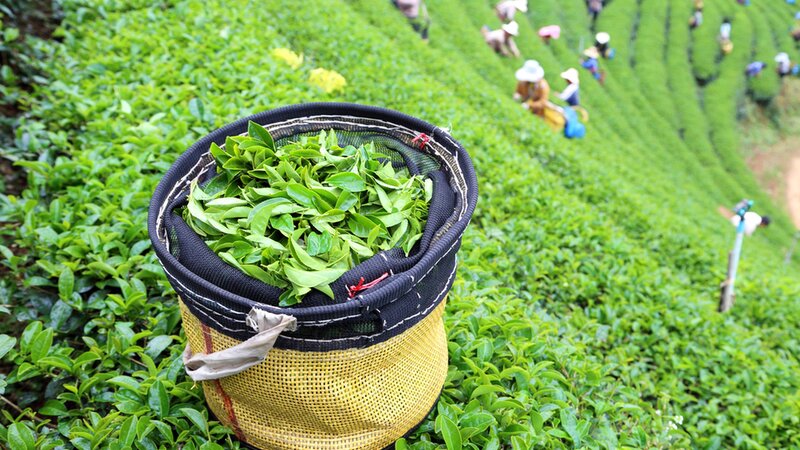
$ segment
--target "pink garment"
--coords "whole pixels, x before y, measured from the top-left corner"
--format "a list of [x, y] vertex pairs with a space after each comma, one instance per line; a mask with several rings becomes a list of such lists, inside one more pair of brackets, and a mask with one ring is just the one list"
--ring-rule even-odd
[[396, 0], [396, 5], [404, 15], [408, 18], [413, 19], [418, 17], [420, 7], [422, 0]]
[[559, 39], [561, 30], [560, 26], [556, 25], [551, 25], [540, 28], [538, 32], [539, 36], [544, 38], [547, 37], [555, 39]]

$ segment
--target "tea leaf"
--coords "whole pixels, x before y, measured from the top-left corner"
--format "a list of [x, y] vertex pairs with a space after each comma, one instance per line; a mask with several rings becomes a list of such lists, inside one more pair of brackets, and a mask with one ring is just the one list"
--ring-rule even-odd
[[272, 137], [268, 131], [262, 126], [252, 121], [249, 121], [248, 126], [248, 132], [249, 136], [253, 137], [259, 140], [264, 143], [266, 147], [274, 151], [275, 149], [275, 145]]
[[[229, 136], [223, 149], [212, 145], [210, 150], [220, 172], [202, 187], [195, 182], [191, 184], [188, 203], [183, 213], [186, 221], [226, 263], [267, 284], [288, 288], [280, 297], [280, 305], [295, 305], [313, 288], [333, 298], [329, 284], [350, 268], [383, 250], [402, 248], [407, 255], [421, 236], [421, 230], [427, 217], [426, 182], [419, 176], [410, 176], [406, 169], [394, 169], [386, 156], [376, 152], [373, 143], [342, 149], [333, 130], [320, 132], [316, 139], [305, 137], [278, 147], [264, 127], [250, 121], [247, 136]], [[391, 185], [391, 195], [378, 184]]]
[[354, 173], [347, 172], [334, 175], [328, 178], [326, 181], [333, 186], [338, 187], [346, 191], [353, 193], [364, 191], [366, 188], [366, 184], [362, 178]]

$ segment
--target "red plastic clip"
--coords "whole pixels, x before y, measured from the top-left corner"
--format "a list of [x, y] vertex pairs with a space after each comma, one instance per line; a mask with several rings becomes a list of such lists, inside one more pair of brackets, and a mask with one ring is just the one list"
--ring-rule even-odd
[[411, 143], [415, 144], [419, 143], [419, 148], [422, 149], [427, 145], [431, 138], [426, 134], [425, 133], [421, 133], [416, 136], [416, 137], [412, 139]]
[[358, 293], [362, 291], [373, 287], [388, 277], [390, 273], [385, 273], [378, 278], [370, 282], [366, 283], [362, 276], [357, 284], [346, 288], [350, 299], [351, 298], [354, 298]]

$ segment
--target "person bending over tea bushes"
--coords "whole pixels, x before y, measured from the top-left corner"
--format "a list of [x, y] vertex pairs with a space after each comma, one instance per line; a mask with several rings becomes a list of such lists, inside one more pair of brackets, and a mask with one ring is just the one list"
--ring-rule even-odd
[[544, 78], [545, 72], [539, 62], [535, 60], [527, 60], [521, 69], [516, 71], [515, 76], [518, 82], [516, 90], [513, 96], [515, 100], [522, 102], [523, 108], [528, 109], [534, 114], [544, 117], [546, 108], [549, 100], [550, 86]]
[[511, 23], [505, 24], [498, 30], [491, 30], [487, 25], [482, 27], [481, 32], [485, 41], [495, 52], [504, 56], [520, 57], [520, 53], [513, 39], [519, 32], [519, 25], [514, 20]]
[[496, 4], [495, 11], [498, 17], [503, 23], [513, 21], [517, 12], [526, 13], [528, 10], [528, 4], [527, 0], [506, 0]]
[[419, 33], [423, 41], [428, 41], [428, 35], [430, 24], [430, 19], [424, 1], [420, 0], [392, 0], [393, 5], [401, 11], [405, 15], [415, 32]]

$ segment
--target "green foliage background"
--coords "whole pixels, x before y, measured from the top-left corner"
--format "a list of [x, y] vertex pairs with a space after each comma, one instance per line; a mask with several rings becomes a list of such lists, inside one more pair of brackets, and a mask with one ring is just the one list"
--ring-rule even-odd
[[[183, 374], [180, 357], [184, 343], [175, 296], [150, 250], [145, 221], [149, 197], [162, 174], [182, 151], [208, 131], [251, 113], [298, 102], [336, 100], [374, 104], [400, 110], [448, 128], [473, 156], [481, 190], [479, 206], [461, 249], [459, 274], [446, 310], [451, 366], [441, 403], [421, 428], [398, 448], [514, 448], [788, 448], [800, 446], [800, 368], [798, 256], [786, 267], [781, 262], [794, 230], [786, 216], [759, 189], [740, 157], [736, 115], [746, 94], [766, 103], [781, 87], [771, 72], [748, 84], [742, 70], [754, 56], [770, 61], [778, 49], [798, 54], [786, 37], [794, 11], [778, 0], [743, 8], [728, 0], [706, 0], [706, 23], [693, 33], [687, 29], [691, 1], [614, 0], [601, 15], [597, 27], [611, 32], [617, 58], [602, 62], [608, 81], [603, 88], [582, 72], [582, 100], [592, 115], [587, 139], [567, 142], [510, 100], [518, 60], [499, 60], [480, 38], [481, 24], [498, 25], [487, 0], [427, 0], [434, 22], [429, 45], [422, 43], [388, 1], [342, 0], [263, 2], [240, 0], [62, 0], [65, 21], [56, 33], [60, 41], [36, 42], [36, 49], [50, 55], [34, 61], [47, 78], [25, 101], [14, 142], [1, 151], [28, 173], [28, 189], [20, 196], [0, 195], [0, 219], [4, 239], [0, 287], [0, 392], [6, 400], [0, 418], [0, 443], [11, 449], [54, 448], [214, 449], [238, 446], [206, 410], [200, 389]], [[562, 89], [559, 72], [578, 63], [578, 50], [592, 39], [583, 0], [537, 0], [520, 20], [522, 55], [540, 60], [554, 89]], [[756, 199], [759, 211], [775, 217], [774, 225], [747, 239], [735, 309], [721, 316], [714, 309], [734, 231], [715, 211], [746, 196]], [[345, 90], [329, 95], [307, 81], [317, 66], [338, 71], [348, 80]], [[734, 53], [720, 60], [715, 37], [723, 15], [734, 16]], [[305, 63], [295, 70], [269, 53], [282, 46], [305, 54]], [[565, 33], [548, 47], [534, 37], [537, 27], [558, 22]]]

